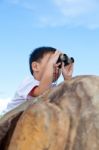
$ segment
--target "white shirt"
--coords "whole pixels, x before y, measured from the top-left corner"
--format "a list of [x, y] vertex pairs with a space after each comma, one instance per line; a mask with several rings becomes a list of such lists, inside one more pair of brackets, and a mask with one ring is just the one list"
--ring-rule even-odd
[[10, 103], [9, 102], [5, 111], [5, 113], [13, 109], [21, 104], [27, 100], [32, 98], [34, 98], [27, 95], [30, 93], [30, 92], [34, 87], [39, 85], [39, 81], [35, 80], [33, 76], [31, 77], [29, 77], [24, 80], [20, 85], [15, 94], [13, 99], [12, 99]]

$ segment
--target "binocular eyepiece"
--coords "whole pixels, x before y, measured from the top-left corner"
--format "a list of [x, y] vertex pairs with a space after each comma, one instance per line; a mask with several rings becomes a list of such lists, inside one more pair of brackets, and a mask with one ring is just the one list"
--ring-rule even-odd
[[72, 63], [74, 63], [74, 58], [72, 57], [69, 58], [66, 54], [60, 54], [59, 59], [58, 57], [57, 63], [61, 63], [58, 67], [61, 68], [62, 64], [63, 61], [64, 62], [64, 66], [68, 65]]

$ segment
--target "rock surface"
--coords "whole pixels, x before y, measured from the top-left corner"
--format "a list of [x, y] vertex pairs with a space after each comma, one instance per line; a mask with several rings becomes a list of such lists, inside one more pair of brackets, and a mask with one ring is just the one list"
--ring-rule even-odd
[[[5, 123], [8, 125], [8, 120], [10, 120], [10, 127], [7, 127], [4, 133], [5, 136], [1, 140], [1, 145], [0, 149], [5, 150], [99, 150], [99, 77], [95, 76], [91, 76], [78, 76], [64, 82], [59, 85], [53, 89], [50, 89], [49, 92], [44, 95], [39, 97], [31, 102], [25, 103], [8, 114], [3, 117], [0, 121], [0, 126], [3, 128], [0, 128], [0, 133], [2, 131]], [[5, 132], [8, 130], [8, 133]], [[13, 129], [10, 128], [13, 127]]]

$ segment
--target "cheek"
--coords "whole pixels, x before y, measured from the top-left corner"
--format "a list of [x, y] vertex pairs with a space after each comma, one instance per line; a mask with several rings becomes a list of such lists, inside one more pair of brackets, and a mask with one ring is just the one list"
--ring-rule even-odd
[[46, 67], [44, 63], [44, 65], [42, 64], [40, 68], [40, 75], [42, 76], [44, 74]]

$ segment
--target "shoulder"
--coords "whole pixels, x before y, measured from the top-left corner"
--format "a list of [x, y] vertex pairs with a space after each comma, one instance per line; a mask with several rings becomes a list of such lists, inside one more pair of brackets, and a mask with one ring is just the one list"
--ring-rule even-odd
[[28, 94], [34, 87], [39, 85], [39, 81], [35, 80], [33, 76], [31, 77], [26, 77], [21, 83], [19, 87], [18, 86], [16, 93], [14, 94], [19, 96], [17, 97], [20, 97], [24, 99], [26, 99]]
[[23, 80], [18, 88], [19, 89], [23, 88], [24, 87], [30, 86], [34, 86], [39, 84], [39, 80], [38, 82], [36, 79], [35, 80], [33, 76], [31, 77], [32, 76], [28, 77], [27, 77]]

